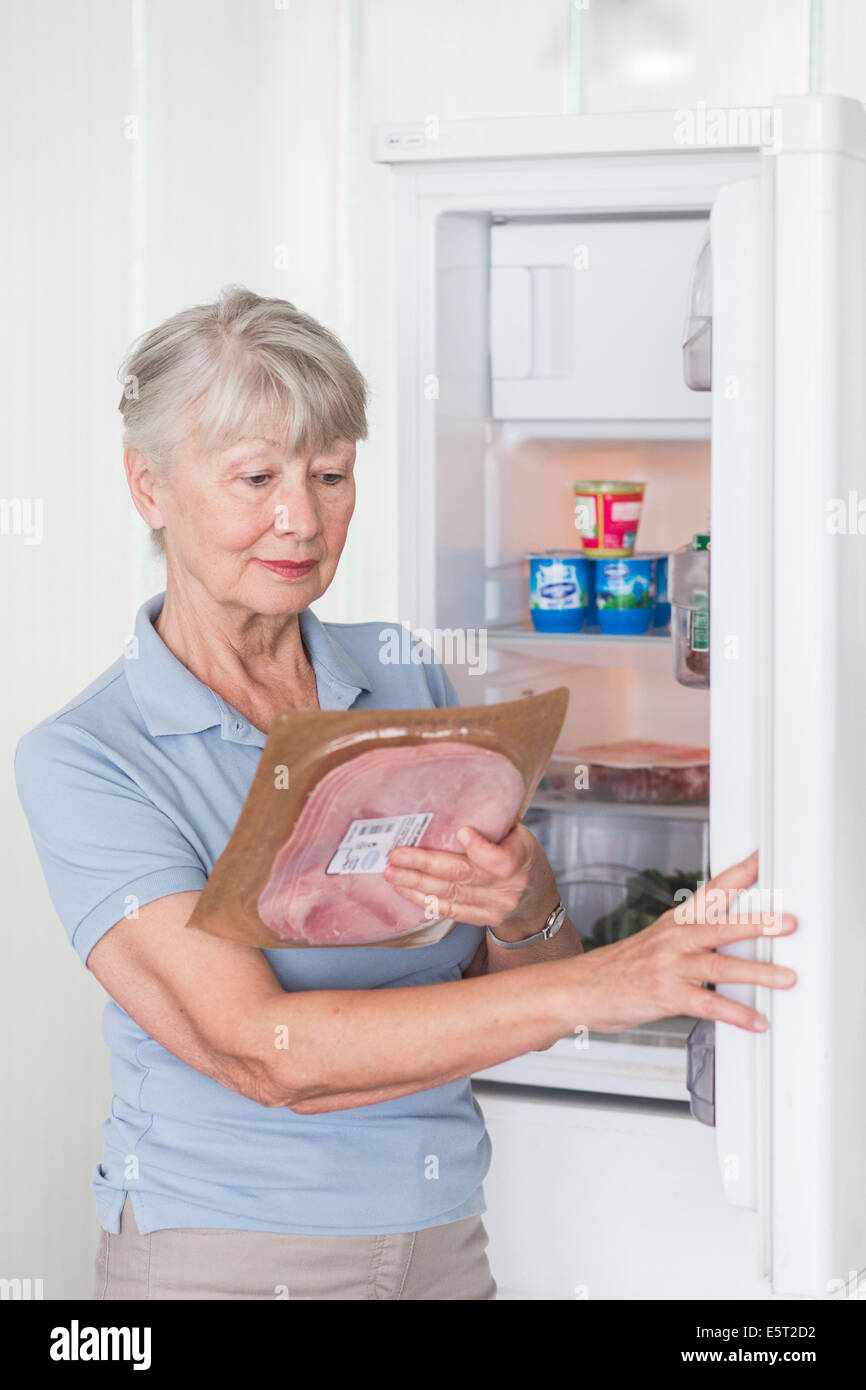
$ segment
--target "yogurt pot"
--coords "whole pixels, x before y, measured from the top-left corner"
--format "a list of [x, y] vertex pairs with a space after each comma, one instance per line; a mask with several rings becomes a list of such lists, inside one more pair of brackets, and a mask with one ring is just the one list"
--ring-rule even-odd
[[579, 551], [528, 552], [527, 556], [530, 566], [530, 614], [535, 630], [541, 632], [579, 632], [583, 625], [587, 608], [589, 577], [589, 563]]
[[668, 554], [664, 553], [656, 557], [656, 598], [653, 619], [653, 628], [660, 629], [669, 627], [671, 619], [671, 605], [668, 588]]
[[598, 627], [598, 618], [596, 604], [596, 571], [598, 560], [587, 560], [588, 578], [588, 598], [585, 627]]
[[600, 628], [603, 633], [626, 635], [646, 633], [651, 626], [655, 597], [655, 557], [644, 556], [597, 561], [596, 580], [596, 601]]
[[655, 593], [655, 600], [651, 625], [653, 630], [660, 631], [669, 627], [671, 619], [671, 605], [668, 590], [668, 552], [650, 552], [642, 551], [635, 554], [634, 559], [652, 559], [654, 563]]
[[634, 551], [646, 484], [639, 482], [607, 481], [573, 482], [575, 525], [581, 535], [585, 552], [591, 557], [631, 557]]

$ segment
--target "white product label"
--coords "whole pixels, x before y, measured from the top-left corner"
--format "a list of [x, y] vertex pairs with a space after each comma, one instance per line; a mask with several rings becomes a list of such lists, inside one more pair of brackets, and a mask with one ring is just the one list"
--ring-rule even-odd
[[612, 501], [610, 511], [611, 520], [621, 522], [639, 521], [641, 513], [641, 501]]
[[432, 813], [417, 813], [382, 818], [352, 821], [326, 869], [326, 874], [382, 873], [388, 865], [388, 853], [397, 845], [416, 845], [422, 837], [432, 817]]

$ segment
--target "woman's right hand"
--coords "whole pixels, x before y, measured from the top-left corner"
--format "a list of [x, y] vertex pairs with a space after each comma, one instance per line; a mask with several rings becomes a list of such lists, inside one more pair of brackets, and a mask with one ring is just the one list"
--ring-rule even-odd
[[[715, 991], [700, 988], [702, 984], [747, 984], [772, 988], [790, 988], [797, 980], [794, 972], [782, 966], [717, 953], [720, 946], [765, 935], [787, 935], [797, 929], [797, 919], [789, 914], [769, 913], [749, 915], [745, 906], [738, 915], [747, 919], [728, 922], [728, 903], [735, 902], [737, 893], [753, 886], [757, 878], [758, 852], [719, 874], [696, 892], [685, 914], [682, 905], [670, 910], [650, 926], [624, 940], [569, 959], [562, 967], [570, 970], [576, 993], [586, 1018], [575, 1017], [573, 1028], [605, 1033], [623, 1030], [653, 1020], [680, 1015], [721, 1020], [752, 1031], [764, 1031], [769, 1025], [764, 1014]], [[707, 900], [711, 892], [711, 923], [705, 923]]]

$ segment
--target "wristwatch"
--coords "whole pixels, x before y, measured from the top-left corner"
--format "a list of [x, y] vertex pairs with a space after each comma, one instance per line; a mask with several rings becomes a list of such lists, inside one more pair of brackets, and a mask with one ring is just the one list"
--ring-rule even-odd
[[507, 941], [497, 937], [488, 925], [487, 932], [491, 939], [497, 946], [507, 949], [518, 949], [552, 939], [560, 929], [567, 914], [563, 904], [560, 899], [548, 916], [541, 930], [528, 937], [513, 941]]

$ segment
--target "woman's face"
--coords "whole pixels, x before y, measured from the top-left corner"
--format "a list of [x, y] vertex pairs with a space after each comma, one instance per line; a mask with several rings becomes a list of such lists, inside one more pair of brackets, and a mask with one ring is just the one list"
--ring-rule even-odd
[[291, 458], [275, 438], [247, 437], [208, 455], [200, 452], [193, 438], [177, 453], [168, 480], [153, 485], [153, 497], [165, 528], [167, 559], [171, 571], [198, 580], [217, 601], [237, 603], [258, 613], [275, 615], [300, 611], [325, 592], [333, 578], [345, 541], [355, 502], [354, 467], [355, 443], [339, 440], [325, 454], [300, 453]]

